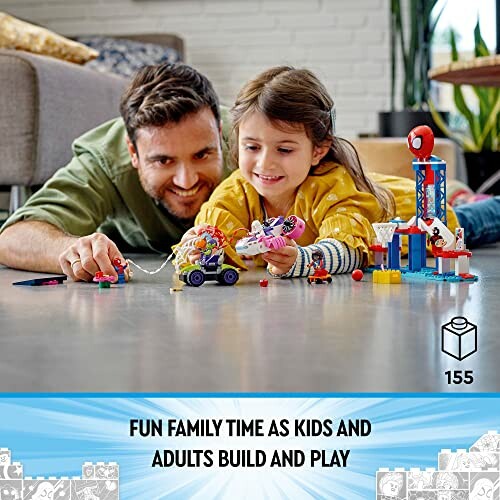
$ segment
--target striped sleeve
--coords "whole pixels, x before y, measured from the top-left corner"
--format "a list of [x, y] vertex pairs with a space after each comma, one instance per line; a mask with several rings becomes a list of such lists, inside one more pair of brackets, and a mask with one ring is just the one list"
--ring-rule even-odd
[[277, 275], [270, 273], [273, 277], [285, 278], [296, 277], [305, 277], [314, 274], [314, 268], [307, 265], [312, 262], [312, 252], [320, 250], [324, 256], [324, 265], [326, 270], [331, 274], [340, 274], [350, 272], [362, 266], [363, 258], [363, 251], [359, 248], [353, 249], [344, 243], [334, 239], [325, 239], [305, 247], [297, 246], [298, 254], [295, 262], [290, 271], [282, 275]]

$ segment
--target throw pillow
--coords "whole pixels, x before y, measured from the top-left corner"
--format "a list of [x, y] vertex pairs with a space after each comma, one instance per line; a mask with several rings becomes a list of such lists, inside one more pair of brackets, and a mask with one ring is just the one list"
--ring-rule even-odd
[[22, 50], [30, 52], [49, 56], [75, 63], [82, 64], [98, 56], [98, 52], [90, 48], [83, 44], [70, 40], [62, 36], [48, 30], [17, 19], [5, 13], [0, 12], [0, 47], [4, 48]]
[[149, 43], [144, 43], [130, 40], [96, 36], [81, 36], [75, 39], [99, 51], [99, 58], [89, 62], [86, 67], [102, 72], [111, 72], [122, 76], [129, 77], [142, 67], [167, 62], [177, 62], [181, 60], [180, 54], [175, 49], [160, 45]]

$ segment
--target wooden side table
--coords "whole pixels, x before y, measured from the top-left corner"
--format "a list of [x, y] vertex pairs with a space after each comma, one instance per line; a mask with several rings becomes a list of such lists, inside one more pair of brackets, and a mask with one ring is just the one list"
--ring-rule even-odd
[[500, 55], [491, 55], [493, 56], [477, 57], [468, 61], [458, 61], [431, 69], [428, 73], [429, 78], [439, 81], [455, 84], [462, 84], [493, 87], [500, 87]]
[[[439, 81], [455, 84], [461, 84], [488, 87], [500, 87], [500, 54], [489, 56], [479, 57], [466, 61], [457, 61], [431, 69], [428, 73], [429, 78]], [[500, 171], [498, 167], [493, 172], [488, 179], [481, 183], [481, 186], [476, 186], [478, 192], [486, 191], [496, 184], [500, 179]]]

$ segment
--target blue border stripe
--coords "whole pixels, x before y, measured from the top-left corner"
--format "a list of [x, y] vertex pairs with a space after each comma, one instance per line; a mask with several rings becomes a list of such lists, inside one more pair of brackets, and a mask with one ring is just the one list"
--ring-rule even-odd
[[156, 397], [161, 398], [308, 398], [312, 397], [317, 398], [394, 398], [398, 399], [413, 398], [441, 398], [445, 399], [460, 398], [493, 398], [500, 399], [500, 393], [466, 393], [462, 392], [452, 393], [438, 393], [434, 392], [424, 393], [394, 393], [376, 392], [372, 393], [362, 392], [309, 392], [311, 393], [300, 392], [276, 393], [272, 392], [268, 393], [258, 392], [252, 393], [244, 392], [240, 393], [236, 392], [220, 393], [196, 393], [178, 392], [168, 393], [155, 392], [133, 393], [117, 393], [113, 392], [105, 393], [80, 393], [0, 393], [0, 399], [46, 398], [50, 399], [73, 398], [148, 398]]

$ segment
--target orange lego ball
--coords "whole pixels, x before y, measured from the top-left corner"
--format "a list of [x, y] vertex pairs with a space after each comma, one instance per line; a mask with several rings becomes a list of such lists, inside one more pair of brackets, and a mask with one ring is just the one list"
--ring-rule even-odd
[[355, 269], [352, 273], [352, 279], [356, 281], [361, 281], [364, 275], [363, 271], [360, 269]]

